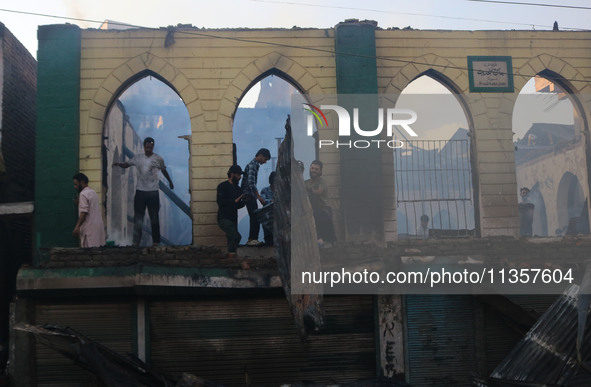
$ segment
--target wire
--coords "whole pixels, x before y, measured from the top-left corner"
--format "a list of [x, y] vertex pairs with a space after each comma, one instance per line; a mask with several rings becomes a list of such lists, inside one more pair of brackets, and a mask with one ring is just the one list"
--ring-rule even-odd
[[562, 5], [553, 4], [533, 3], [527, 3], [512, 1], [487, 0], [465, 0], [467, 1], [476, 2], [493, 3], [513, 5], [524, 5], [533, 6], [548, 7], [561, 8], [576, 9], [591, 10], [591, 7], [576, 6]]
[[[275, 0], [249, 0], [249, 1], [269, 3], [315, 7], [353, 10], [395, 14], [411, 16], [429, 17], [456, 20], [472, 21], [502, 24], [544, 28], [553, 28], [553, 25], [545, 25], [517, 22], [508, 22], [495, 20], [457, 17], [438, 15], [415, 13], [411, 13], [388, 11], [373, 9], [368, 9], [351, 7], [333, 6], [320, 5], [320, 4], [286, 2]], [[6, 12], [19, 14], [36, 16], [76, 21], [82, 22], [102, 24], [104, 20], [100, 21], [88, 19], [62, 16], [23, 11], [4, 9], [0, 9], [0, 12]], [[148, 29], [149, 27], [124, 23], [119, 23], [113, 21], [109, 22], [114, 25]], [[560, 27], [564, 30], [586, 31], [588, 29], [573, 27]], [[486, 1], [484, 0], [466, 0], [469, 1]]]
[[301, 6], [305, 6], [319, 8], [339, 9], [359, 11], [364, 11], [380, 13], [385, 13], [399, 15], [415, 16], [439, 18], [444, 19], [459, 20], [483, 22], [492, 23], [512, 25], [521, 25], [531, 27], [531, 26], [547, 28], [553, 28], [549, 25], [537, 25], [529, 23], [500, 21], [494, 20], [471, 18], [439, 15], [393, 11], [363, 8], [337, 6], [333, 6], [309, 3], [296, 3], [287, 1], [271, 0], [251, 0], [249, 1], [278, 4]]
[[[308, 47], [272, 42], [241, 38], [215, 35], [210, 33], [206, 33], [194, 31], [179, 30], [175, 30], [175, 34], [181, 34], [186, 35], [197, 36], [214, 39], [219, 39], [279, 47], [304, 50], [326, 53], [334, 56], [339, 55], [369, 59], [373, 59], [406, 64], [424, 65], [433, 68], [455, 69], [463, 71], [469, 71], [468, 67], [445, 65], [439, 65], [431, 63], [427, 63], [410, 60], [396, 59], [391, 57], [346, 53], [342, 53], [335, 50], [312, 47]], [[9, 10], [0, 8], [0, 12], [6, 12], [63, 19], [67, 20], [80, 21], [101, 24], [105, 22], [89, 19], [66, 17], [21, 11]], [[162, 30], [163, 28], [146, 27], [125, 23], [112, 22], [111, 24], [118, 25], [122, 25], [133, 28], [138, 28], [156, 31]], [[523, 74], [515, 73], [512, 75], [522, 77], [527, 79], [533, 77], [538, 74]], [[572, 79], [564, 79], [568, 81], [581, 81]]]
[[[543, 25], [519, 22], [511, 22], [495, 20], [473, 18], [449, 16], [428, 14], [393, 11], [365, 8], [325, 5], [310, 3], [299, 3], [287, 1], [273, 0], [249, 0], [249, 1], [266, 3], [288, 5], [313, 7], [318, 8], [341, 9], [348, 10], [372, 12], [386, 14], [428, 17], [455, 20], [460, 20], [482, 22], [512, 25], [519, 25], [531, 27], [548, 28], [553, 28], [553, 25]], [[560, 27], [564, 30], [585, 30], [584, 28], [568, 27]], [[467, 0], [470, 1], [488, 1], [486, 0]]]
[[[4, 12], [20, 14], [33, 16], [37, 16], [51, 18], [84, 22], [102, 24], [104, 23], [104, 20], [100, 21], [89, 19], [78, 18], [46, 14], [23, 11], [4, 9], [0, 9], [0, 12]], [[122, 25], [130, 27], [141, 28], [150, 28], [137, 25], [133, 25], [125, 23], [112, 22], [111, 24], [118, 25]]]

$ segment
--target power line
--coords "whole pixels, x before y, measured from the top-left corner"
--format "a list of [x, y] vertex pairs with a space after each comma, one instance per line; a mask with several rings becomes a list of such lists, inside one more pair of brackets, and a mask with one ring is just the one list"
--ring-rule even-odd
[[339, 9], [348, 10], [372, 12], [386, 14], [413, 16], [428, 17], [454, 20], [458, 20], [482, 22], [503, 24], [510, 25], [519, 25], [531, 27], [531, 26], [543, 28], [552, 28], [552, 26], [546, 25], [537, 25], [529, 23], [517, 22], [510, 22], [493, 20], [473, 18], [450, 16], [428, 14], [391, 11], [375, 9], [351, 7], [325, 5], [310, 3], [298, 3], [286, 1], [274, 0], [250, 0], [250, 1], [276, 4], [300, 6], [319, 8]]
[[[89, 19], [78, 18], [72, 17], [62, 16], [46, 14], [32, 12], [4, 9], [0, 9], [0, 12], [4, 12], [13, 13], [32, 16], [36, 16], [66, 20], [77, 21], [82, 22], [102, 24], [105, 21], [100, 21]], [[141, 28], [150, 28], [137, 25], [133, 25], [125, 23], [112, 22], [112, 24], [117, 25], [122, 25], [130, 27]]]
[[468, 1], [474, 2], [495, 3], [499, 4], [518, 5], [535, 6], [544, 7], [565, 8], [572, 9], [576, 9], [591, 10], [591, 7], [577, 6], [562, 5], [554, 4], [532, 3], [528, 3], [512, 1], [487, 0], [465, 0]]
[[[327, 49], [312, 47], [307, 47], [275, 42], [271, 42], [242, 38], [216, 35], [209, 33], [195, 31], [179, 30], [175, 30], [176, 34], [188, 35], [214, 39], [219, 39], [272, 46], [279, 47], [312, 51], [326, 53], [334, 56], [341, 55], [369, 59], [373, 59], [406, 64], [411, 64], [427, 66], [431, 68], [435, 68], [454, 69], [464, 71], [469, 71], [468, 67], [445, 65], [439, 65], [430, 63], [426, 63], [409, 60], [397, 59], [389, 57], [337, 52], [336, 50]], [[93, 23], [101, 24], [105, 21], [99, 21], [90, 19], [86, 19], [44, 14], [22, 11], [0, 9], [0, 12], [9, 12], [21, 14], [38, 16]], [[125, 23], [112, 22], [112, 24], [155, 31], [160, 31], [164, 28], [147, 27]], [[512, 75], [527, 78], [533, 77], [538, 74], [531, 75], [515, 73]], [[579, 80], [564, 79], [570, 81], [577, 81]]]
[[[429, 17], [456, 20], [474, 21], [481, 22], [494, 23], [512, 25], [519, 25], [531, 27], [550, 28], [554, 26], [519, 22], [510, 22], [485, 19], [457, 17], [440, 15], [402, 12], [350, 7], [336, 6], [330, 6], [308, 3], [297, 3], [275, 0], [249, 0], [249, 1], [290, 5], [304, 6], [322, 8], [344, 9], [351, 10], [376, 12], [377, 13], [386, 13], [411, 16]], [[104, 22], [91, 19], [78, 18], [23, 11], [4, 9], [0, 9], [0, 12], [6, 12], [27, 15], [76, 21], [101, 24]], [[149, 27], [124, 23], [110, 22], [114, 25], [121, 25], [129, 27], [149, 29]], [[570, 27], [560, 27], [563, 29], [581, 31], [588, 31], [584, 28]], [[488, 1], [493, 2], [493, 0], [466, 0], [469, 1]], [[501, 3], [500, 1], [495, 1]]]
[[[319, 8], [338, 9], [360, 11], [372, 12], [384, 14], [388, 14], [413, 16], [427, 17], [454, 20], [459, 20], [481, 22], [502, 24], [511, 25], [517, 25], [541, 28], [553, 28], [553, 25], [544, 25], [520, 22], [511, 22], [495, 20], [463, 17], [439, 15], [418, 13], [414, 13], [367, 8], [351, 7], [326, 5], [310, 3], [305, 3], [276, 0], [249, 0], [249, 1], [266, 3], [286, 5], [301, 6]], [[567, 27], [560, 27], [564, 30], [587, 30], [583, 28]], [[487, 1], [485, 0], [467, 0], [470, 1]]]

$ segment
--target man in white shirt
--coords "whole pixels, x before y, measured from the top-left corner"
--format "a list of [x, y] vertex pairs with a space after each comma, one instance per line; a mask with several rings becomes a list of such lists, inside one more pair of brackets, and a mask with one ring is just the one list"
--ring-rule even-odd
[[99, 247], [105, 245], [105, 232], [104, 225], [100, 208], [98, 196], [95, 191], [88, 186], [88, 177], [82, 173], [78, 173], [73, 176], [74, 184], [74, 188], [79, 192], [78, 203], [78, 220], [74, 229], [72, 235], [80, 238], [80, 245], [85, 248], [92, 247]]
[[119, 166], [122, 168], [127, 168], [131, 166], [135, 166], [137, 170], [137, 181], [136, 190], [134, 198], [134, 223], [133, 246], [139, 246], [141, 239], [143, 223], [146, 207], [150, 218], [153, 245], [158, 246], [161, 241], [160, 234], [159, 217], [158, 213], [160, 205], [159, 200], [159, 182], [158, 171], [160, 170], [169, 183], [170, 188], [174, 190], [174, 185], [167, 171], [163, 158], [154, 152], [154, 139], [148, 136], [144, 141], [144, 154], [137, 154], [127, 162], [121, 163], [114, 163], [113, 166]]

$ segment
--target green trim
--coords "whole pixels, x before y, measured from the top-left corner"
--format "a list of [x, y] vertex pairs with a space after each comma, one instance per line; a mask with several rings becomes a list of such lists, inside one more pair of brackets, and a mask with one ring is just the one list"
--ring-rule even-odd
[[[469, 80], [469, 84], [470, 92], [505, 92], [514, 93], [514, 84], [512, 64], [512, 56], [467, 56]], [[505, 62], [507, 69], [507, 85], [498, 87], [493, 86], [481, 87], [475, 86], [474, 69], [474, 62]]]
[[335, 58], [337, 82], [337, 90], [338, 94], [377, 94], [378, 88], [375, 34], [375, 27], [373, 24], [359, 23], [340, 23], [335, 28], [335, 47], [336, 53]]
[[[359, 109], [359, 127], [364, 130], [374, 130], [378, 123], [377, 113], [379, 106], [375, 30], [375, 23], [353, 22], [355, 23], [340, 23], [335, 28], [335, 59], [337, 83], [337, 103], [349, 112], [351, 118], [354, 107]], [[341, 147], [339, 150], [340, 156], [341, 184], [341, 205], [347, 210], [343, 213], [345, 228], [345, 240], [384, 240], [383, 199], [382, 151], [376, 147], [372, 149], [360, 149]], [[339, 137], [339, 141], [346, 142], [360, 140], [368, 140], [368, 137], [362, 137], [351, 128], [351, 137]]]
[[232, 271], [228, 269], [208, 268], [163, 267], [157, 266], [149, 266], [137, 265], [137, 266], [78, 268], [56, 268], [52, 269], [30, 268], [24, 268], [19, 271], [18, 280], [57, 278], [101, 277], [122, 277], [140, 274], [163, 275], [186, 277], [204, 276], [209, 277], [224, 277], [233, 278]]
[[138, 270], [134, 267], [110, 267], [106, 268], [72, 268], [50, 269], [28, 268], [24, 268], [19, 271], [18, 279], [36, 279], [59, 278], [99, 277], [123, 277], [137, 274]]
[[180, 268], [153, 266], [145, 266], [140, 264], [135, 266], [91, 268], [58, 268], [52, 269], [24, 268], [19, 271], [17, 278], [17, 292], [24, 293], [34, 293], [61, 292], [75, 288], [77, 293], [84, 292], [128, 293], [137, 294], [176, 294], [183, 291], [192, 292], [222, 292], [234, 289], [245, 291], [252, 288], [265, 289], [280, 287], [278, 275], [274, 270], [266, 270], [256, 273], [245, 273], [239, 270], [212, 268]]
[[220, 268], [216, 268], [174, 267], [146, 266], [141, 266], [141, 273], [157, 275], [191, 276], [200, 275], [211, 277], [233, 277], [231, 274], [232, 270]]
[[[36, 169], [35, 174], [35, 230], [37, 250], [57, 246], [78, 246], [78, 241], [70, 235], [76, 222], [77, 210], [73, 202], [76, 193], [73, 188], [72, 177], [79, 169], [80, 83], [81, 32], [79, 27], [70, 24], [41, 26], [38, 30], [39, 46], [37, 56], [38, 62], [36, 143], [35, 158]], [[38, 264], [48, 258], [36, 253], [35, 263]]]

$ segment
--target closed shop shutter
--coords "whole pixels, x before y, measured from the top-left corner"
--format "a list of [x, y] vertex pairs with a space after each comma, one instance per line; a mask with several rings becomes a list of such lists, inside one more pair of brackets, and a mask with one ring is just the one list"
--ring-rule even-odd
[[[121, 354], [132, 352], [134, 327], [133, 318], [133, 308], [131, 303], [70, 303], [54, 304], [38, 304], [35, 308], [35, 317], [37, 325], [49, 324], [67, 326]], [[93, 375], [76, 365], [72, 361], [42, 344], [36, 343], [36, 375], [38, 387], [78, 387], [89, 380]]]
[[411, 385], [425, 387], [436, 387], [451, 386], [455, 387], [472, 386], [472, 375], [476, 370], [475, 326], [474, 311], [474, 301], [472, 296], [454, 295], [407, 295], [405, 299], [406, 319], [406, 346], [408, 369], [408, 378]]
[[160, 301], [150, 303], [150, 316], [151, 358], [153, 367], [164, 372], [187, 372], [229, 386], [244, 386], [247, 375], [252, 385], [261, 386], [300, 382], [306, 380], [318, 383], [345, 382], [375, 376], [376, 366], [373, 296], [337, 296], [325, 297], [325, 328], [320, 332], [312, 335], [304, 342], [300, 342], [286, 298], [282, 297], [225, 298], [183, 301]]

